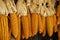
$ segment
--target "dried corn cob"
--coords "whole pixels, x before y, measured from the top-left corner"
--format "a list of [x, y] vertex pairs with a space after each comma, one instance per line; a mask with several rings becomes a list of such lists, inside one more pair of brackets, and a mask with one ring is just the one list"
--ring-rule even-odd
[[39, 24], [38, 22], [39, 26], [39, 33], [42, 33], [44, 29], [43, 26], [41, 15], [39, 15], [39, 22], [38, 20]]
[[4, 16], [4, 27], [5, 25], [4, 29], [6, 36], [5, 34], [5, 39], [3, 40], [10, 40], [9, 33], [8, 24], [8, 20], [7, 16]]
[[18, 25], [19, 23], [18, 27], [19, 25], [18, 30], [18, 35], [16, 39], [14, 40], [20, 40], [21, 38], [21, 20], [19, 16], [18, 19]]
[[43, 15], [42, 17], [42, 21], [43, 27], [43, 31], [42, 34], [43, 32], [42, 36], [44, 37], [46, 34], [46, 19]]
[[10, 19], [11, 27], [11, 31], [14, 37], [16, 38], [18, 34], [18, 22], [17, 15], [15, 13], [11, 13], [10, 15]]
[[31, 16], [29, 12], [27, 14], [28, 20], [29, 30], [29, 34], [31, 38], [32, 35], [31, 24]]
[[22, 20], [21, 18], [22, 22], [22, 26], [25, 38], [28, 39], [29, 37], [29, 28], [28, 21], [28, 17], [26, 16], [22, 16]]
[[9, 34], [8, 25], [8, 21], [7, 16], [3, 15], [0, 15], [1, 20], [0, 18], [1, 23], [0, 21], [1, 27], [1, 40], [11, 40], [9, 38]]
[[36, 13], [32, 14], [32, 34], [33, 36], [37, 34], [38, 30], [38, 15], [39, 14]]
[[47, 22], [47, 32], [50, 38], [53, 34], [53, 17], [52, 16], [48, 16], [46, 20]]
[[31, 25], [31, 15], [29, 9], [30, 3], [31, 5], [31, 0], [27, 0], [26, 4], [27, 2], [27, 12], [28, 10], [27, 14], [29, 26], [29, 35], [31, 38], [32, 34]]
[[[1, 37], [2, 39], [1, 34], [1, 18], [0, 21], [0, 40], [2, 40]], [[1, 17], [1, 16], [0, 15], [0, 17]]]
[[57, 24], [56, 15], [53, 15], [53, 20], [54, 28], [54, 32], [57, 32]]
[[2, 15], [0, 15], [0, 19], [1, 29], [1, 40], [4, 40], [5, 39], [4, 35], [5, 37], [4, 32], [4, 28], [3, 24], [4, 22], [3, 21], [4, 19]]

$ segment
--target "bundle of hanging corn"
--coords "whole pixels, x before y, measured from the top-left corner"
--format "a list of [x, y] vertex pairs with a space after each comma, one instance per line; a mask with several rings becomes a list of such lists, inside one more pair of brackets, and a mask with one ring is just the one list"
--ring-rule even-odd
[[25, 39], [23, 38], [28, 39], [30, 35], [29, 36], [30, 33], [29, 32], [30, 28], [29, 28], [31, 24], [30, 23], [30, 15], [27, 11], [27, 6], [25, 2], [23, 1], [25, 0], [18, 0], [17, 3], [17, 13], [21, 16], [22, 26], [22, 39]]
[[49, 36], [51, 37], [53, 33], [53, 32], [57, 32], [57, 26], [56, 19], [56, 15], [54, 14], [56, 14], [54, 6], [55, 6], [55, 0], [49, 0], [48, 3], [48, 7], [49, 11], [48, 14], [49, 16], [47, 18], [47, 31]]
[[18, 35], [18, 32], [21, 31], [17, 29], [19, 28], [18, 22], [18, 18], [16, 14], [17, 11], [16, 8], [14, 1], [15, 0], [4, 0], [5, 3], [7, 7], [10, 14], [9, 14], [10, 26], [11, 24], [10, 28], [11, 32], [15, 39]]
[[[41, 13], [40, 20], [41, 22], [40, 23], [41, 27], [40, 25], [39, 30], [40, 34], [42, 31], [42, 35], [45, 36], [46, 34], [46, 30], [50, 38], [53, 34], [53, 32], [57, 32], [57, 29], [56, 18], [54, 6], [55, 4], [55, 0], [41, 0], [39, 1], [40, 11], [40, 15]], [[46, 28], [47, 25], [47, 30]]]
[[31, 26], [32, 32], [32, 36], [35, 36], [38, 32], [38, 12], [39, 14], [38, 9], [37, 3], [38, 5], [38, 0], [34, 0], [31, 2], [31, 6], [30, 4], [29, 8], [31, 12], [31, 21], [32, 23], [31, 24], [32, 28]]
[[8, 11], [6, 6], [3, 1], [4, 0], [0, 0], [0, 40], [10, 40], [9, 36], [9, 32], [8, 23]]
[[27, 0], [26, 4], [27, 2], [27, 11], [28, 19], [29, 23], [28, 21], [29, 27], [29, 37], [32, 37], [32, 33], [31, 26], [31, 16], [30, 12], [29, 7], [31, 4], [31, 0]]
[[41, 4], [45, 3], [43, 1], [45, 0], [39, 0], [39, 6], [40, 10], [39, 19], [39, 33], [41, 34], [42, 33], [43, 38], [46, 34], [46, 22], [45, 24], [46, 20], [45, 16], [42, 15], [42, 14], [46, 15], [44, 14], [44, 10], [45, 10], [43, 5]]

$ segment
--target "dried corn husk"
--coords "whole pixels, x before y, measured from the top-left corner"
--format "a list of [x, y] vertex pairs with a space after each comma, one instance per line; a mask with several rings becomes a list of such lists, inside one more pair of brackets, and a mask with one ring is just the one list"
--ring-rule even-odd
[[[17, 5], [16, 3], [17, 9], [17, 14], [20, 15], [22, 23], [22, 34], [23, 32], [22, 36], [23, 38], [28, 39], [29, 37], [29, 24], [27, 12], [27, 7], [26, 9], [27, 6], [24, 1], [25, 0], [21, 1], [23, 0], [18, 0]], [[20, 5], [20, 6], [19, 7], [19, 5]], [[21, 16], [22, 16], [22, 17], [21, 18]], [[24, 35], [24, 36], [23, 37], [23, 35]]]

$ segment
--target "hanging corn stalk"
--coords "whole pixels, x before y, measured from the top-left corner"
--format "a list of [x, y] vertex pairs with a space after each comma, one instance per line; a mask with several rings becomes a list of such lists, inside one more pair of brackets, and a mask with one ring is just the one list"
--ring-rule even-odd
[[[40, 13], [43, 16], [43, 20], [42, 21], [45, 21], [41, 23], [45, 26], [43, 26], [43, 30], [44, 32], [41, 33], [44, 33], [43, 35], [45, 35], [46, 34], [46, 24], [47, 24], [47, 32], [50, 37], [53, 35], [53, 26], [54, 26], [54, 28], [57, 28], [55, 27], [53, 22], [56, 20], [53, 21], [53, 16], [55, 14], [54, 4], [55, 4], [55, 2], [53, 4], [51, 0], [45, 0], [43, 1], [43, 0], [39, 1], [39, 5], [40, 5], [40, 11], [42, 12]], [[45, 19], [44, 17], [46, 17]], [[54, 29], [55, 31], [57, 31]], [[47, 23], [44, 23], [47, 22]], [[53, 1], [55, 1], [53, 0]], [[42, 4], [44, 4], [42, 5]], [[47, 5], [46, 4], [47, 4]], [[45, 20], [46, 20], [46, 21]]]
[[9, 18], [10, 20], [11, 27], [11, 31], [12, 35], [16, 38], [18, 34], [18, 21], [16, 13], [17, 12], [16, 7], [14, 1], [15, 0], [10, 1], [12, 0], [4, 0], [5, 3], [7, 7], [10, 14]]
[[[18, 18], [18, 35], [15, 40], [21, 40], [21, 14], [20, 16], [17, 12]], [[17, 7], [17, 4], [16, 5]]]
[[[38, 27], [40, 27], [39, 30], [40, 28], [40, 32], [42, 32], [42, 33], [43, 38], [46, 34], [46, 22], [45, 24], [46, 20], [45, 16], [46, 18], [46, 13], [44, 7], [45, 9], [45, 4], [43, 3], [47, 3], [45, 1], [47, 0], [39, 0], [39, 4], [40, 10], [41, 19], [40, 17], [41, 21], [40, 20], [41, 24], [39, 25], [42, 25]], [[42, 4], [43, 4], [43, 5], [42, 6]]]
[[[29, 7], [32, 15], [31, 16], [32, 20], [31, 18], [32, 24], [31, 23], [32, 28], [32, 36], [35, 36], [38, 32], [38, 8], [37, 3], [36, 5], [33, 1]], [[32, 0], [34, 1], [36, 0]]]
[[29, 37], [33, 36], [32, 35], [31, 24], [31, 15], [29, 9], [30, 4], [31, 6], [31, 0], [27, 0], [27, 12], [28, 10], [27, 15], [28, 19], [29, 31]]
[[[55, 1], [52, 5], [52, 1], [50, 0], [48, 2], [48, 7], [49, 11], [48, 15], [49, 15], [47, 18], [47, 31], [50, 38], [53, 34], [53, 30], [57, 31], [55, 29], [56, 26], [54, 26], [54, 22], [55, 20], [53, 18], [55, 14], [55, 10], [54, 7]], [[49, 21], [48, 22], [48, 20], [49, 20]]]
[[[44, 27], [43, 27], [42, 18], [41, 17], [43, 16], [41, 14], [39, 14], [39, 23], [38, 24], [39, 25], [39, 33], [42, 33], [44, 29]], [[39, 0], [39, 8], [40, 8], [40, 11], [42, 10], [43, 11], [41, 8], [42, 8], [43, 6], [42, 6], [43, 0]], [[41, 13], [41, 12], [40, 12]]]
[[8, 16], [7, 18], [8, 14], [8, 11], [5, 4], [4, 4], [3, 0], [0, 0], [0, 29], [1, 27], [0, 32], [0, 40], [10, 40], [9, 34], [8, 21]]
[[53, 18], [53, 31], [56, 32], [57, 32], [57, 26], [56, 17], [55, 13], [56, 14], [54, 6], [55, 6], [55, 2], [57, 1], [54, 0], [48, 0], [51, 2], [48, 2], [50, 6], [49, 11], [50, 11]]
[[56, 15], [55, 8], [54, 8], [56, 0], [55, 2], [55, 0], [51, 0], [51, 6], [53, 13], [54, 11], [53, 19], [54, 29], [53, 27], [55, 33], [56, 31], [57, 33], [57, 19]]
[[24, 39], [24, 36], [26, 40], [27, 39], [29, 38], [29, 22], [27, 14], [27, 10], [26, 5], [24, 1], [25, 0], [18, 0], [17, 5], [17, 13], [21, 15], [22, 17], [21, 16], [22, 26], [22, 34], [23, 32], [22, 36]]

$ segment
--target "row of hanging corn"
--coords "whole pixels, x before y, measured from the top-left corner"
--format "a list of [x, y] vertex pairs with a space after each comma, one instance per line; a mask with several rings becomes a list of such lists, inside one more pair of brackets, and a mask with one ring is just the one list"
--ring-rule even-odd
[[60, 40], [60, 24], [59, 26], [60, 22], [60, 4], [58, 5], [57, 10], [57, 12], [54, 7], [55, 5], [56, 0], [17, 0], [17, 3], [15, 4], [14, 0], [0, 0], [0, 40], [11, 40], [11, 36], [12, 34], [15, 40], [20, 40], [21, 38], [24, 39], [24, 38], [27, 39], [30, 37], [31, 37], [35, 36], [38, 32], [44, 37], [46, 34], [46, 32], [49, 36], [50, 37], [54, 34], [52, 33], [58, 32], [58, 39]]

